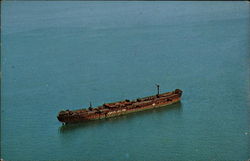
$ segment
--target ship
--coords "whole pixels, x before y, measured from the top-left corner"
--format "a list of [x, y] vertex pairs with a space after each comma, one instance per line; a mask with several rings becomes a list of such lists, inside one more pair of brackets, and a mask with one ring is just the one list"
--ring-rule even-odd
[[97, 107], [93, 108], [91, 102], [89, 107], [87, 108], [80, 109], [76, 110], [63, 110], [58, 113], [57, 118], [58, 120], [64, 124], [84, 122], [92, 120], [97, 120], [115, 117], [141, 111], [163, 107], [179, 102], [181, 98], [183, 91], [179, 89], [175, 89], [174, 91], [163, 93], [159, 93], [159, 85], [157, 85], [157, 94], [155, 95], [134, 99], [136, 100], [130, 100], [126, 99], [126, 100], [109, 103], [104, 103], [104, 104]]

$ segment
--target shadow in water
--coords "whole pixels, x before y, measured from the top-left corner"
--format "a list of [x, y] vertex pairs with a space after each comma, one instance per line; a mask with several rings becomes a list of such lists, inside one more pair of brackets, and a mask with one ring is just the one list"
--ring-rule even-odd
[[73, 131], [79, 129], [89, 127], [100, 126], [105, 123], [117, 124], [118, 123], [123, 121], [127, 121], [140, 117], [147, 115], [153, 114], [151, 113], [158, 114], [163, 114], [169, 112], [182, 113], [182, 104], [183, 103], [179, 102], [172, 105], [164, 106], [159, 108], [132, 113], [125, 115], [118, 116], [116, 117], [99, 120], [88, 121], [80, 123], [69, 124], [63, 125], [60, 127], [59, 128], [59, 132], [61, 133], [65, 133]]

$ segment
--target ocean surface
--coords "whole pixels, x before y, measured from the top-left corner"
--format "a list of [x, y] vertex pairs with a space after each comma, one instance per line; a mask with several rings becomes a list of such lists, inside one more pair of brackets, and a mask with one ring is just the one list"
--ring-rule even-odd
[[[246, 2], [158, 2], [152, 1], [114, 2], [46, 1], [29, 2], [7, 1], [2, 3], [1, 64], [1, 76], [2, 80], [1, 93], [1, 157], [8, 161], [33, 161], [45, 160], [76, 161], [80, 160], [97, 161], [126, 161], [201, 160], [217, 161], [224, 160], [245, 161], [250, 158], [250, 110], [250, 79], [249, 75], [250, 45], [250, 4]], [[161, 92], [166, 92], [179, 88], [184, 91], [181, 103], [164, 108], [127, 115], [121, 117], [87, 123], [64, 126], [57, 120], [56, 116], [60, 110], [81, 108], [88, 107], [90, 100], [94, 106], [109, 102], [135, 98], [156, 94], [156, 83], [161, 85]]]

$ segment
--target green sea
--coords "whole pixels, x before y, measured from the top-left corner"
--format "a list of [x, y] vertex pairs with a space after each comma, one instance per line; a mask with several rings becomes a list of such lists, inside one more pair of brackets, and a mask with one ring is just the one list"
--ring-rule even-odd
[[[223, 161], [221, 160], [244, 161], [250, 159], [250, 79], [249, 75], [250, 45], [250, 2], [192, 1], [98, 1], [2, 1], [1, 6], [1, 131], [1, 158], [7, 161], [50, 161], [54, 160], [67, 161], [153, 161], [182, 160]], [[157, 94], [155, 84], [160, 84], [160, 92], [172, 91], [177, 88], [183, 90], [182, 102], [174, 105], [110, 119], [64, 126], [55, 118], [60, 110], [86, 108], [91, 100], [93, 107], [110, 102], [128, 99], [132, 99]]]

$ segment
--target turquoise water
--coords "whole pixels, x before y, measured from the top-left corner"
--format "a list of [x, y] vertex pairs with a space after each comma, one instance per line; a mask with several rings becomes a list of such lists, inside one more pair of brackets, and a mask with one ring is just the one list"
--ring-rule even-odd
[[[138, 160], [160, 161], [165, 160], [238, 160], [243, 161], [250, 158], [249, 97], [249, 47], [250, 37], [249, 26], [250, 22], [249, 3], [245, 2], [103, 2], [44, 2], [13, 2], [2, 2], [2, 90], [1, 113], [1, 148], [2, 158], [13, 161], [22, 160], [125, 160], [133, 161]], [[156, 93], [155, 83], [160, 84], [162, 93], [177, 88], [184, 90], [182, 102], [166, 108], [138, 113], [111, 119], [67, 126], [63, 127], [56, 117], [57, 113], [63, 109], [76, 109], [89, 106], [90, 100], [94, 106], [109, 102], [151, 95]]]

